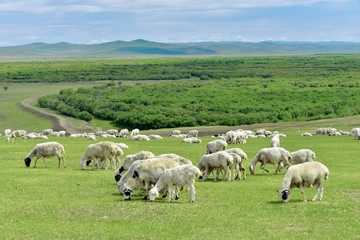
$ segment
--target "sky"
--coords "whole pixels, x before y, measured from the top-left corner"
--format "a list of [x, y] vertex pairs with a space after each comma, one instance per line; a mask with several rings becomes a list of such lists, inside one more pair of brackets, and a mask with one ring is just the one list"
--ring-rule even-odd
[[343, 41], [360, 42], [360, 0], [223, 0], [219, 1], [201, 0], [37, 0], [0, 0], [0, 46], [10, 46], [27, 44], [35, 42], [53, 43], [64, 42], [79, 44], [93, 44], [120, 40], [129, 41], [140, 39], [165, 43], [237, 41], [249, 42], [272, 41], [308, 41], [312, 42], [327, 41]]

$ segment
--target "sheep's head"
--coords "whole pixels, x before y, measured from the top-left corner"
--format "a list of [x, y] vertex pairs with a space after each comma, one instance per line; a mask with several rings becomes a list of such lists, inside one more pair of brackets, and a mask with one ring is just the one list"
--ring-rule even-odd
[[152, 188], [151, 190], [150, 188], [149, 195], [150, 201], [154, 201], [159, 195], [159, 193], [156, 189]]
[[91, 160], [87, 160], [86, 163], [86, 167], [87, 165], [88, 167], [91, 162]]
[[131, 200], [131, 196], [132, 190], [128, 188], [123, 191], [125, 201], [126, 200]]
[[25, 158], [24, 160], [26, 167], [30, 167], [31, 159], [29, 158]]
[[252, 164], [249, 166], [249, 170], [252, 175], [253, 175], [255, 171], [254, 170], [254, 166]]
[[281, 190], [283, 191], [279, 191], [279, 194], [283, 202], [288, 202], [290, 198], [290, 190]]

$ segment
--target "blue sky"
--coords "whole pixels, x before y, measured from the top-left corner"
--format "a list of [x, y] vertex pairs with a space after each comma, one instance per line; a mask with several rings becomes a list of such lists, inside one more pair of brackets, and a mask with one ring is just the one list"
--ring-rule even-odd
[[6, 46], [26, 44], [34, 42], [43, 42], [48, 43], [65, 42], [81, 44], [99, 43], [120, 40], [129, 41], [137, 39], [143, 39], [160, 42], [189, 42], [212, 41], [247, 41], [251, 42], [268, 41], [345, 41], [360, 42], [360, 0], [224, 0], [218, 1], [198, 0], [65, 0], [0, 0], [0, 46]]

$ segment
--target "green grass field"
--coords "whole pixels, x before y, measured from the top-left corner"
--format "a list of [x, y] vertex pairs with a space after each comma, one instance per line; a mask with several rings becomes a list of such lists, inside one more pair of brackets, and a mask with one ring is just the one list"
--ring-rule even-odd
[[[90, 140], [74, 138], [49, 138], [64, 144], [67, 168], [57, 168], [57, 159], [48, 159], [46, 170], [40, 160], [36, 168], [26, 168], [23, 159], [36, 144], [45, 140], [29, 140], [25, 142], [20, 138], [14, 143], [6, 143], [4, 137], [0, 137], [0, 177], [2, 185], [0, 203], [0, 239], [184, 239], [360, 239], [359, 210], [360, 192], [359, 181], [358, 152], [360, 142], [349, 136], [333, 137], [302, 137], [284, 128], [280, 130], [289, 136], [281, 139], [281, 146], [291, 151], [303, 148], [311, 148], [316, 152], [318, 161], [324, 163], [330, 170], [329, 180], [324, 185], [324, 198], [322, 202], [303, 202], [299, 188], [294, 190], [289, 203], [281, 203], [276, 191], [281, 185], [283, 173], [274, 176], [275, 166], [269, 166], [271, 173], [263, 175], [257, 165], [255, 175], [250, 175], [247, 166], [260, 148], [268, 147], [271, 140], [267, 138], [249, 139], [245, 145], [232, 145], [228, 147], [241, 147], [250, 157], [245, 163], [247, 174], [247, 180], [230, 182], [196, 181], [196, 201], [188, 204], [189, 192], [182, 192], [179, 200], [169, 203], [164, 199], [158, 199], [154, 202], [145, 201], [136, 196], [130, 201], [125, 201], [119, 194], [113, 176], [115, 170], [80, 170], [79, 161]], [[167, 153], [175, 153], [190, 159], [195, 165], [205, 151], [206, 143], [213, 139], [209, 137], [202, 137], [202, 144], [182, 144], [179, 139], [168, 138], [146, 142], [137, 142], [126, 139], [111, 139], [128, 144], [130, 148], [124, 151], [124, 156], [143, 150], [151, 151], [156, 154]], [[309, 199], [316, 191], [312, 188], [305, 191]]]

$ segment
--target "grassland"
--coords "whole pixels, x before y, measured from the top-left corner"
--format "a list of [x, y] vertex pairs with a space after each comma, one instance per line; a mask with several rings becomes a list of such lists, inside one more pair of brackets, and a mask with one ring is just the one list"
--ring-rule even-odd
[[[269, 166], [271, 174], [263, 174], [257, 165], [255, 175], [248, 175], [246, 180], [229, 182], [196, 181], [196, 202], [188, 204], [189, 192], [183, 192], [180, 199], [170, 204], [164, 199], [158, 199], [154, 202], [144, 201], [139, 196], [128, 202], [119, 195], [113, 176], [114, 170], [80, 170], [79, 161], [89, 141], [85, 139], [65, 138], [50, 138], [65, 145], [67, 168], [57, 168], [57, 159], [47, 159], [47, 169], [43, 168], [42, 161], [38, 162], [38, 168], [26, 168], [22, 160], [39, 140], [29, 140], [25, 142], [19, 138], [15, 143], [7, 144], [4, 138], [0, 138], [0, 177], [2, 185], [0, 203], [0, 238], [5, 239], [112, 239], [116, 238], [127, 239], [359, 239], [360, 233], [358, 220], [360, 195], [358, 158], [359, 141], [350, 136], [334, 137], [325, 137], [317, 136], [308, 138], [289, 132], [284, 127], [281, 131], [289, 135], [281, 140], [282, 146], [291, 151], [303, 148], [312, 148], [316, 153], [318, 159], [330, 168], [330, 178], [325, 184], [324, 201], [303, 203], [299, 189], [294, 190], [290, 202], [286, 204], [281, 203], [276, 191], [280, 186], [284, 173], [274, 175], [275, 166]], [[176, 153], [192, 160], [195, 165], [205, 151], [206, 143], [212, 139], [208, 137], [202, 137], [202, 144], [182, 144], [179, 139], [166, 138], [162, 140], [153, 140], [149, 142], [138, 142], [127, 139], [113, 139], [114, 141], [127, 143], [130, 148], [125, 151], [125, 155], [148, 149], [156, 154], [167, 153]], [[247, 144], [239, 146], [248, 154], [249, 158], [245, 163], [246, 168], [258, 149], [268, 146], [270, 139], [248, 139]], [[314, 194], [315, 189], [305, 189], [309, 198]]]

